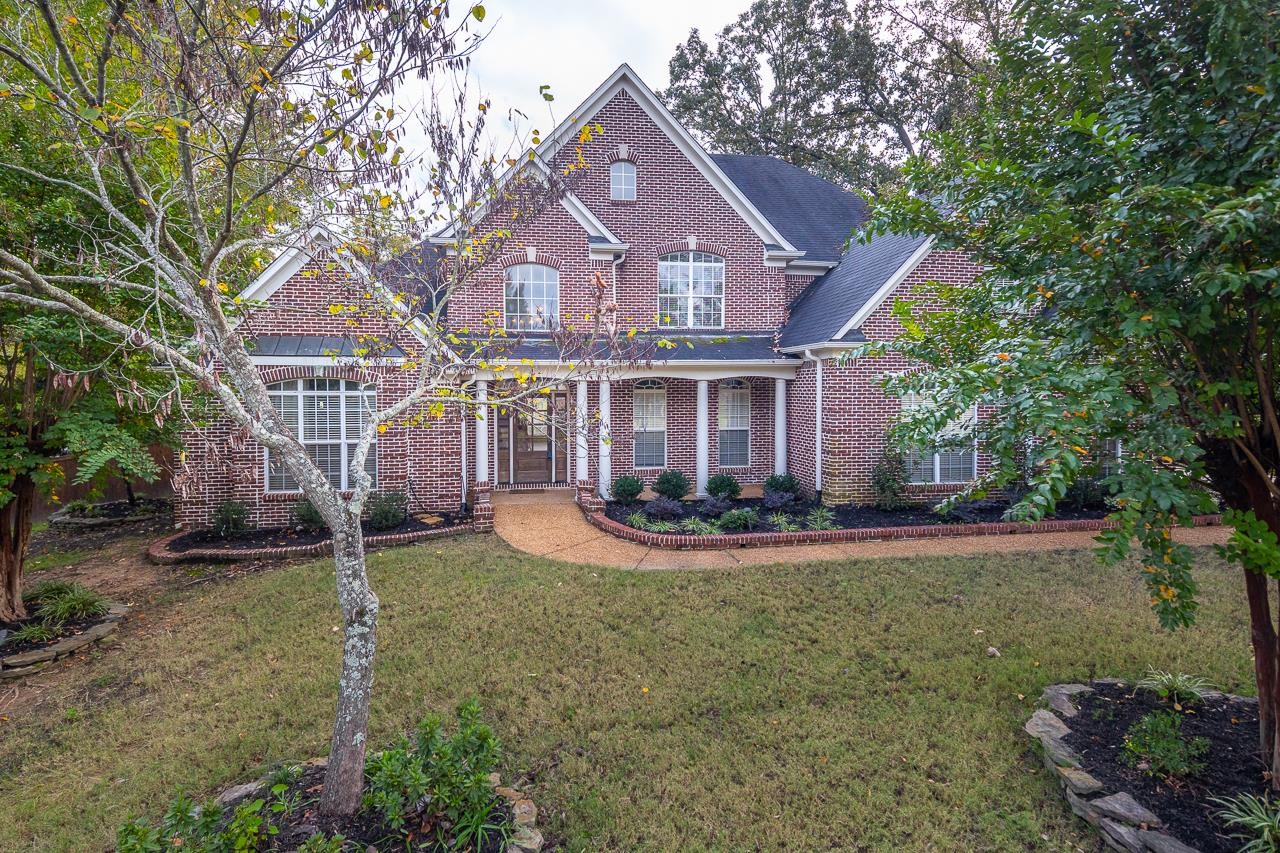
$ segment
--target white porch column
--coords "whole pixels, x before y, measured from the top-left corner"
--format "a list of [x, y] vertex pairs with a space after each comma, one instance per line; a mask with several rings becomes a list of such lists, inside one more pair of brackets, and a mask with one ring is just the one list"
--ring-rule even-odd
[[612, 479], [611, 472], [611, 390], [610, 381], [602, 378], [599, 382], [599, 413], [600, 421], [598, 443], [598, 491], [602, 498], [609, 500]]
[[784, 475], [787, 469], [786, 398], [786, 380], [778, 377], [775, 381], [774, 417], [774, 475]]
[[577, 481], [582, 482], [589, 479], [589, 436], [588, 389], [587, 380], [578, 380], [576, 384], [575, 433], [576, 458], [575, 463], [575, 476]]
[[697, 405], [695, 441], [696, 459], [695, 494], [700, 497], [706, 496], [706, 487], [709, 477], [709, 382], [705, 380], [697, 380]]
[[484, 380], [478, 380], [476, 384], [477, 417], [475, 431], [475, 444], [476, 448], [475, 463], [475, 475], [476, 483], [490, 483], [489, 468], [490, 457], [489, 448], [489, 429], [488, 382]]

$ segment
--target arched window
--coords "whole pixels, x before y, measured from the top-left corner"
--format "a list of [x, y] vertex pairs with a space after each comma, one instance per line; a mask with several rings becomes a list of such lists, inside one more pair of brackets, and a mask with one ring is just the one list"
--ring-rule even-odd
[[[273, 383], [267, 387], [273, 406], [305, 448], [308, 454], [334, 487], [345, 490], [355, 487], [349, 475], [349, 468], [359, 436], [375, 406], [375, 393], [372, 387], [349, 380], [314, 378]], [[266, 490], [270, 492], [296, 492], [300, 486], [280, 460], [268, 449], [265, 464]], [[376, 484], [376, 443], [370, 447], [364, 467]]]
[[612, 200], [623, 201], [631, 201], [636, 199], [636, 169], [634, 163], [626, 160], [617, 160], [610, 165], [610, 196]]
[[716, 255], [697, 251], [668, 254], [660, 257], [658, 263], [659, 325], [680, 328], [722, 328], [724, 324], [724, 260]]
[[559, 305], [558, 296], [558, 271], [551, 267], [538, 264], [519, 264], [507, 268], [505, 291], [505, 329], [519, 331], [549, 331], [557, 326]]
[[717, 398], [719, 433], [719, 467], [747, 467], [750, 463], [750, 386], [742, 379], [731, 379], [720, 383]]
[[634, 468], [664, 468], [666, 464], [666, 428], [667, 406], [665, 385], [657, 379], [646, 379], [636, 382], [633, 394]]

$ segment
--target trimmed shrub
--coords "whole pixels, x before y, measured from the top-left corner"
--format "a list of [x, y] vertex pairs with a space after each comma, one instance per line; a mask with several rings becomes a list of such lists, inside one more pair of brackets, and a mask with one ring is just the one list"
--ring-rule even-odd
[[637, 500], [644, 487], [643, 482], [637, 477], [630, 475], [624, 475], [616, 478], [613, 482], [611, 492], [613, 499], [623, 504], [630, 504]]
[[1106, 508], [1109, 491], [1101, 479], [1087, 476], [1079, 476], [1069, 485], [1061, 503], [1066, 505], [1078, 511], [1083, 510], [1100, 510]]
[[398, 527], [408, 519], [407, 498], [404, 494], [397, 492], [387, 492], [374, 495], [368, 500], [369, 518], [369, 526], [376, 530], [390, 530]]
[[881, 510], [894, 510], [902, 508], [908, 504], [905, 494], [908, 483], [908, 476], [905, 454], [887, 448], [873, 467], [871, 473], [872, 490], [875, 496], [874, 505]]
[[763, 504], [766, 509], [772, 511], [776, 511], [781, 510], [790, 506], [795, 502], [796, 496], [790, 492], [776, 490], [766, 487], [763, 498]]
[[669, 520], [681, 517], [683, 513], [683, 507], [680, 501], [664, 496], [660, 496], [646, 503], [643, 511], [646, 517], [652, 520]]
[[245, 533], [248, 529], [248, 508], [245, 503], [235, 500], [225, 500], [214, 509], [211, 528], [216, 535], [223, 538], [230, 538]]
[[691, 484], [686, 475], [676, 469], [668, 469], [661, 473], [654, 482], [653, 489], [657, 494], [675, 501], [683, 499], [691, 490]]
[[741, 487], [738, 481], [729, 474], [719, 473], [707, 479], [706, 490], [711, 497], [735, 499], [741, 494]]
[[309, 500], [303, 499], [293, 505], [292, 514], [296, 525], [306, 530], [316, 532], [326, 529], [327, 525], [320, 513]]
[[775, 474], [768, 477], [764, 482], [764, 488], [766, 492], [771, 491], [790, 494], [797, 499], [801, 493], [801, 488], [797, 479], [789, 473], [779, 475]]
[[704, 499], [700, 506], [700, 512], [706, 516], [717, 517], [734, 508], [731, 500], [714, 496]]
[[729, 530], [750, 531], [759, 525], [759, 516], [756, 510], [751, 508], [739, 508], [727, 512], [721, 515], [719, 521], [722, 528]]

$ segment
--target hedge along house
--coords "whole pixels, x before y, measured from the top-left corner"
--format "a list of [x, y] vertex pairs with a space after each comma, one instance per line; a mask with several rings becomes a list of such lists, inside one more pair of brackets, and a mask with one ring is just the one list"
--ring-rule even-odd
[[[858, 343], [897, 336], [891, 303], [930, 281], [964, 284], [980, 272], [963, 254], [933, 250], [929, 237], [883, 236], [866, 243], [848, 242], [869, 214], [862, 198], [774, 157], [706, 153], [628, 66], [622, 65], [540, 145], [553, 165], [570, 149], [562, 144], [589, 123], [604, 129], [602, 141], [581, 151], [586, 163], [571, 191], [514, 228], [497, 256], [487, 260], [449, 298], [444, 322], [459, 335], [496, 321], [513, 337], [500, 360], [528, 366], [547, 381], [565, 380], [519, 409], [487, 405], [506, 373], [485, 361], [461, 378], [475, 406], [450, 405], [423, 426], [393, 427], [380, 436], [368, 465], [379, 490], [404, 492], [414, 512], [473, 506], [480, 528], [488, 525], [490, 489], [548, 486], [576, 487], [580, 503], [593, 504], [608, 495], [613, 478], [630, 473], [649, 482], [668, 467], [686, 472], [701, 494], [709, 477], [723, 471], [748, 484], [788, 471], [828, 502], [868, 500], [872, 468], [883, 453], [888, 427], [904, 403], [881, 392], [878, 377], [908, 367], [894, 356], [835, 362]], [[345, 483], [348, 448], [364, 395], [395, 390], [394, 362], [376, 391], [352, 368], [351, 324], [329, 311], [350, 281], [325, 247], [310, 240], [278, 257], [243, 294], [252, 311], [253, 352], [280, 410], [336, 485]], [[188, 435], [178, 520], [189, 526], [206, 526], [217, 504], [233, 498], [249, 505], [256, 525], [282, 524], [299, 496], [295, 485], [261, 448], [219, 423]], [[659, 342], [650, 359], [577, 375], [550, 333], [557, 325], [581, 323], [598, 303], [601, 283], [620, 327]], [[911, 456], [913, 490], [944, 494], [975, 477], [984, 460], [972, 447]], [[458, 240], [445, 229], [421, 254], [457, 252]]]

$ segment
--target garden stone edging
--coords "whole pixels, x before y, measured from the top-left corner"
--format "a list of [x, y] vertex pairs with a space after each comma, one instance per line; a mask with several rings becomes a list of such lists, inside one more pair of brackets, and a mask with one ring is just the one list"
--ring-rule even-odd
[[[147, 557], [153, 564], [170, 565], [189, 562], [233, 562], [258, 559], [277, 559], [326, 556], [332, 554], [332, 540], [300, 545], [251, 548], [194, 548], [181, 552], [170, 551], [168, 545], [189, 531], [182, 530], [151, 543], [147, 550]], [[396, 534], [378, 534], [365, 537], [364, 546], [368, 548], [409, 544], [471, 531], [472, 523], [466, 523]]]
[[[1106, 792], [1102, 783], [1080, 767], [1080, 756], [1061, 740], [1072, 731], [1062, 718], [1070, 719], [1079, 713], [1073, 697], [1093, 693], [1093, 687], [1072, 683], [1046, 686], [1038, 704], [1046, 707], [1035, 710], [1023, 729], [1041, 745], [1043, 762], [1061, 783], [1067, 801], [1074, 813], [1097, 829], [1108, 847], [1128, 853], [1198, 853], [1197, 849], [1187, 845], [1162, 830], [1163, 824], [1159, 817], [1145, 808], [1128, 791]], [[1096, 684], [1124, 683], [1117, 679], [1097, 679]]]
[[120, 621], [127, 614], [128, 608], [125, 604], [109, 604], [108, 610], [101, 621], [90, 626], [81, 632], [61, 639], [46, 647], [17, 653], [0, 658], [0, 680], [19, 677], [42, 670], [50, 662], [65, 657], [79, 649], [99, 641], [115, 631]]
[[70, 516], [65, 508], [58, 510], [50, 515], [47, 520], [50, 526], [66, 528], [99, 529], [130, 525], [160, 519], [166, 516], [168, 512], [155, 512], [119, 517], [89, 518], [79, 518]]
[[[1097, 531], [1115, 527], [1117, 523], [1104, 519], [1064, 519], [1035, 522], [993, 522], [866, 528], [846, 528], [816, 531], [740, 533], [699, 536], [684, 534], [658, 533], [636, 529], [611, 519], [602, 511], [583, 510], [588, 522], [603, 531], [622, 539], [655, 548], [682, 550], [719, 550], [729, 548], [859, 542], [878, 540], [891, 540], [1088, 531]], [[1193, 527], [1221, 526], [1221, 515], [1196, 516], [1192, 519]]]
[[[516, 789], [501, 785], [501, 775], [495, 772], [488, 776], [496, 794], [506, 800], [512, 812], [515, 828], [506, 848], [507, 853], [539, 853], [544, 845], [543, 835], [536, 825], [538, 810], [532, 799]], [[243, 800], [266, 793], [270, 787], [271, 774], [247, 783], [233, 786], [224, 790], [215, 798], [215, 802], [224, 808]], [[302, 763], [302, 767], [327, 767], [327, 757], [317, 757]]]

